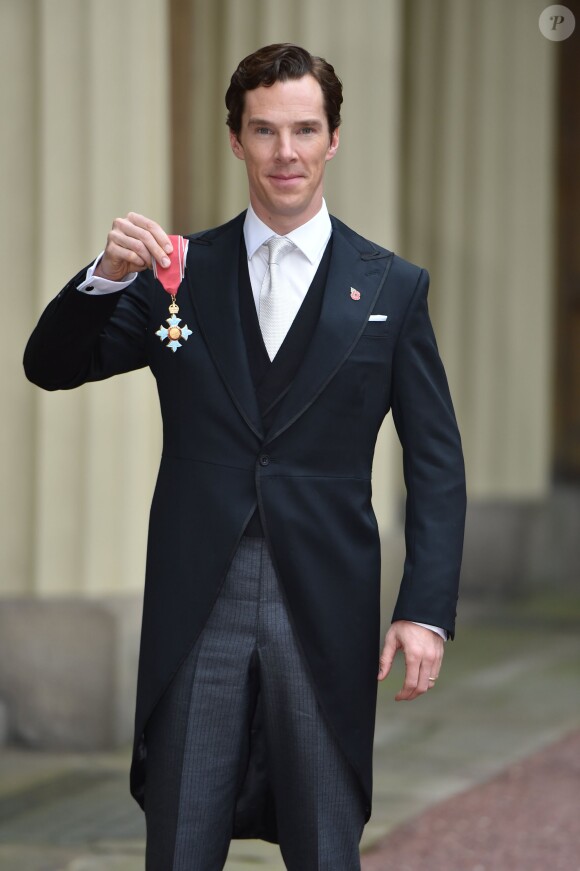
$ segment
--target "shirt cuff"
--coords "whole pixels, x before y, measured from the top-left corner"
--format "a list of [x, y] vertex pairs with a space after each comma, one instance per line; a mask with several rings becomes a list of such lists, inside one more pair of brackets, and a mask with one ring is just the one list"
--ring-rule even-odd
[[88, 295], [104, 295], [123, 290], [133, 282], [137, 276], [138, 272], [130, 273], [123, 281], [114, 281], [94, 275], [95, 270], [105, 251], [102, 251], [87, 271], [85, 280], [77, 286], [77, 290]]
[[410, 621], [417, 625], [430, 630], [434, 632], [446, 641], [448, 640], [448, 635], [447, 630], [430, 624], [421, 623], [416, 621]]

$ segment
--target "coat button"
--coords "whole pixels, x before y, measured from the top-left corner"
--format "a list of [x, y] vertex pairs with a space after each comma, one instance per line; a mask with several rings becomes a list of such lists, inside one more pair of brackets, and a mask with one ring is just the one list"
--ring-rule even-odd
[[260, 465], [265, 466], [269, 465], [270, 461], [269, 455], [263, 454], [259, 456], [259, 461]]

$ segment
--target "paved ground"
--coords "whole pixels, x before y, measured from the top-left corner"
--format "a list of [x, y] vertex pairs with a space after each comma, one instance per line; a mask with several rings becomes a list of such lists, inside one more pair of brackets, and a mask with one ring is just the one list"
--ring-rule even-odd
[[[464, 618], [457, 640], [449, 647], [438, 687], [416, 703], [396, 704], [392, 701], [401, 679], [401, 669], [380, 690], [376, 741], [374, 811], [364, 837], [365, 871], [412, 871], [416, 869], [465, 871], [577, 871], [580, 864], [558, 865], [555, 846], [578, 834], [573, 818], [555, 812], [555, 795], [561, 795], [576, 810], [569, 797], [573, 790], [580, 799], [580, 774], [565, 760], [579, 749], [575, 733], [580, 727], [580, 601], [545, 600], [503, 607], [501, 616], [491, 613]], [[11, 749], [0, 754], [0, 871], [143, 871], [143, 819], [127, 790], [128, 753], [89, 755], [27, 753]], [[230, 852], [226, 871], [283, 871], [277, 848], [258, 842], [235, 842]], [[512, 844], [551, 844], [551, 850], [535, 857], [505, 853]], [[545, 838], [534, 842], [541, 822]], [[546, 755], [533, 757], [520, 766], [521, 761], [540, 751]], [[567, 735], [573, 736], [555, 747]]]
[[452, 869], [470, 869], [474, 871], [549, 871], [580, 871], [580, 730], [513, 765], [490, 781], [442, 802], [396, 830], [365, 855], [363, 871], [448, 871]]

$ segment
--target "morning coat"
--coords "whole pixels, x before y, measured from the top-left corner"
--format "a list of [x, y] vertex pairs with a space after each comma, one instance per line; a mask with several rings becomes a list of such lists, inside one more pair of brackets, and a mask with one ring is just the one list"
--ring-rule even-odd
[[[48, 306], [29, 341], [24, 360], [27, 377], [47, 390], [66, 389], [148, 365], [156, 379], [163, 421], [163, 451], [150, 517], [131, 782], [132, 793], [142, 806], [146, 797], [146, 725], [150, 714], [204, 626], [250, 516], [258, 509], [294, 629], [324, 714], [360, 783], [368, 817], [371, 807], [373, 742], [379, 650], [380, 542], [371, 500], [371, 470], [378, 429], [390, 409], [402, 445], [406, 490], [406, 560], [393, 617], [443, 626], [453, 637], [465, 512], [465, 483], [461, 444], [447, 383], [427, 310], [428, 273], [364, 238], [332, 217], [332, 251], [318, 323], [293, 381], [268, 415], [269, 425], [265, 430], [251, 377], [240, 318], [238, 268], [244, 213], [221, 227], [190, 236], [185, 279], [178, 292], [179, 318], [193, 332], [174, 354], [155, 332], [166, 323], [169, 298], [148, 269], [123, 292], [93, 297], [75, 290], [85, 273], [79, 273]], [[276, 839], [275, 818], [269, 803], [258, 716], [234, 836]], [[385, 320], [368, 320], [373, 313], [387, 316]]]

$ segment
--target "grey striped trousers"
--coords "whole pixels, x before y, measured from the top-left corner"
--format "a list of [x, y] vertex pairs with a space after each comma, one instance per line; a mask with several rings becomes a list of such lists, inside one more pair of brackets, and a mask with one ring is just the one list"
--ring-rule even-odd
[[146, 871], [222, 871], [232, 836], [235, 803], [243, 771], [257, 682], [262, 696], [271, 783], [274, 795], [280, 850], [289, 871], [360, 871], [359, 844], [364, 824], [364, 807], [360, 788], [322, 716], [292, 630], [272, 562], [264, 539], [243, 537], [217, 601], [202, 634], [153, 713], [146, 730], [147, 762], [145, 809], [147, 828]]

